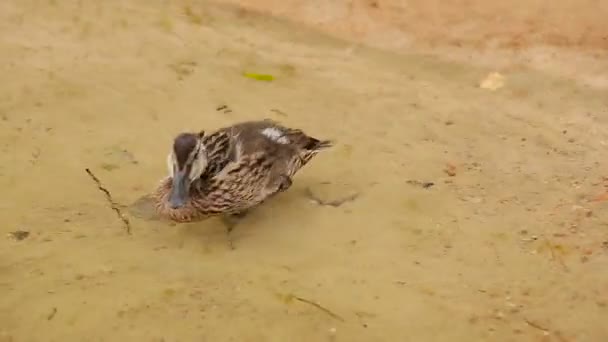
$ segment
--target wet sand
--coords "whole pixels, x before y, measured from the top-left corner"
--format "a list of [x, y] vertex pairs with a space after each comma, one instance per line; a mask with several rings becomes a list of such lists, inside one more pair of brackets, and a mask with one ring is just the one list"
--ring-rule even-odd
[[[0, 4], [0, 65], [4, 82], [0, 82], [0, 185], [3, 189], [0, 257], [0, 341], [604, 341], [608, 336], [608, 254], [605, 151], [608, 143], [608, 98], [604, 89], [561, 74], [521, 66], [500, 70], [505, 83], [495, 91], [478, 86], [494, 69], [485, 64], [445, 59], [417, 52], [398, 53], [332, 38], [288, 21], [222, 5], [129, 1], [117, 2], [6, 1]], [[234, 231], [235, 250], [230, 250], [221, 220], [175, 225], [143, 215], [137, 201], [151, 192], [166, 172], [166, 158], [172, 137], [182, 130], [209, 130], [239, 121], [268, 117], [305, 130], [311, 135], [336, 140], [336, 147], [319, 155], [296, 176], [291, 189], [253, 211]], [[99, 178], [130, 222], [130, 234], [84, 169], [88, 168]], [[309, 191], [330, 201], [359, 193], [356, 199], [337, 207], [319, 205], [306, 196]], [[270, 83], [243, 77], [243, 71], [275, 75]], [[27, 230], [28, 236], [10, 233]]]

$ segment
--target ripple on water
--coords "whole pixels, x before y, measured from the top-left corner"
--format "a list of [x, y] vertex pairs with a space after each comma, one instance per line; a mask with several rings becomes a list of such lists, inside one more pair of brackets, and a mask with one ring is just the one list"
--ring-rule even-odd
[[128, 212], [133, 216], [140, 219], [151, 221], [158, 221], [162, 219], [157, 213], [154, 206], [154, 200], [152, 195], [144, 195], [129, 205], [127, 207]]

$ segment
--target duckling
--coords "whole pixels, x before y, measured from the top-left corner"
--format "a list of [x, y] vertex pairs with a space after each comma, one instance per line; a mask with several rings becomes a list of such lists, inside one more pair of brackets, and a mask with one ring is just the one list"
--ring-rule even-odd
[[292, 177], [320, 151], [333, 146], [332, 141], [313, 138], [299, 129], [285, 127], [272, 120], [266, 120], [244, 122], [222, 128], [210, 134], [201, 131], [197, 133], [187, 132], [177, 135], [167, 159], [169, 175], [161, 181], [154, 194], [156, 211], [161, 215], [178, 222], [187, 222], [201, 220], [214, 215], [222, 215], [226, 217], [243, 217], [247, 211], [279, 193], [287, 190], [292, 185]]

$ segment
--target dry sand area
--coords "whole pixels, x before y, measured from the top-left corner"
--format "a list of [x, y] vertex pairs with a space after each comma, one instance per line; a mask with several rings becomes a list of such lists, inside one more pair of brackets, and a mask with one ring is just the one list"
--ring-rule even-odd
[[[395, 1], [240, 1], [217, 3], [176, 1], [112, 0], [108, 1], [8, 0], [0, 2], [0, 185], [3, 191], [0, 203], [0, 341], [608, 341], [608, 177], [605, 160], [608, 136], [607, 2], [539, 1]], [[253, 211], [234, 231], [235, 250], [229, 249], [225, 229], [218, 218], [178, 226], [153, 217], [144, 199], [166, 173], [166, 158], [172, 138], [180, 131], [218, 128], [238, 121], [268, 117], [302, 129], [316, 137], [334, 139], [337, 146], [319, 155], [296, 176], [292, 188]], [[130, 234], [87, 171], [87, 167], [99, 179], [129, 223]], [[318, 205], [307, 193], [330, 200], [359, 195], [340, 206]], [[272, 82], [243, 77], [246, 72], [272, 74]]]

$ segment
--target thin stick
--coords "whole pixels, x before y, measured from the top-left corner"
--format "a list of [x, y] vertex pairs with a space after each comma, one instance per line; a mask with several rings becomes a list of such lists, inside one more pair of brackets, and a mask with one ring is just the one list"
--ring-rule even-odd
[[344, 204], [348, 202], [355, 201], [353, 200], [357, 199], [360, 194], [359, 193], [355, 193], [349, 196], [339, 199], [328, 201], [321, 199], [314, 194], [310, 189], [311, 188], [306, 188], [305, 191], [305, 195], [312, 201], [319, 205], [326, 206], [339, 207]]
[[293, 296], [294, 299], [312, 306], [324, 312], [333, 318], [338, 320], [342, 322], [346, 321], [340, 316], [328, 309], [315, 302], [312, 301], [298, 296]]
[[546, 328], [542, 326], [537, 323], [534, 322], [527, 319], [524, 319], [525, 323], [532, 327], [542, 331], [546, 333], [547, 333], [551, 332]]
[[537, 323], [524, 318], [524, 322], [530, 326], [543, 332], [545, 335], [552, 334], [561, 342], [565, 342], [569, 341], [558, 331], [553, 332], [550, 330]]
[[119, 219], [122, 221], [127, 234], [131, 235], [131, 227], [128, 218], [124, 215], [120, 209], [118, 204], [114, 201], [110, 192], [103, 186], [101, 182], [93, 173], [90, 169], [86, 168], [85, 170], [87, 173], [96, 184], [98, 189], [103, 192], [110, 206], [116, 213]]
[[47, 320], [52, 320], [55, 316], [57, 313], [57, 308], [55, 307], [53, 307], [50, 313], [50, 314], [47, 315]]
[[288, 115], [280, 110], [276, 109], [272, 109], [269, 111], [276, 113], [276, 114], [284, 117], [288, 117], [286, 116]]

